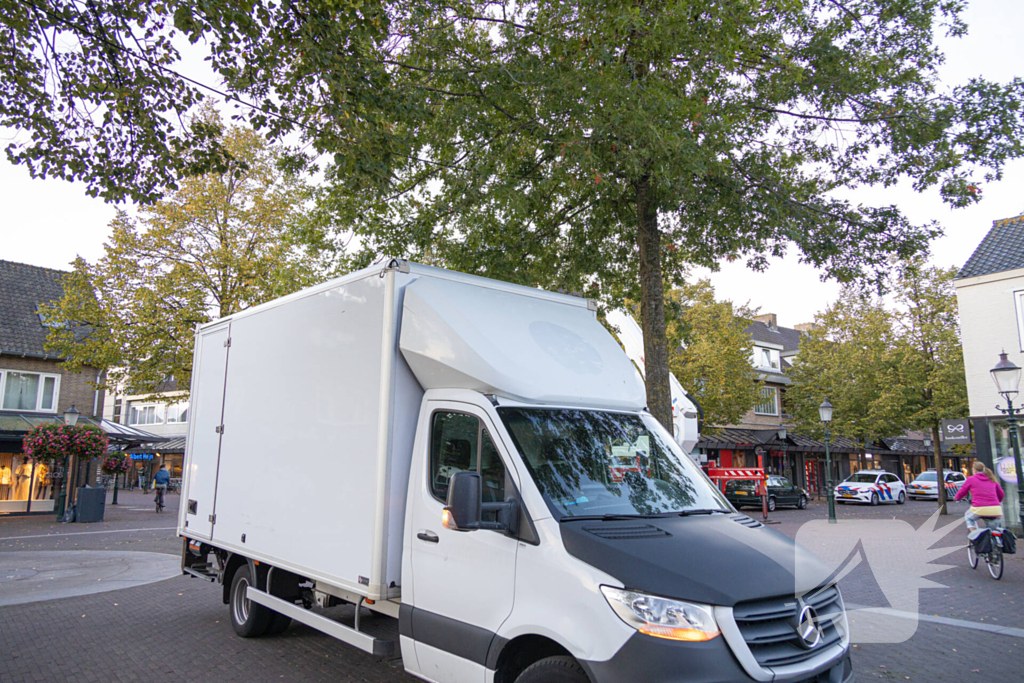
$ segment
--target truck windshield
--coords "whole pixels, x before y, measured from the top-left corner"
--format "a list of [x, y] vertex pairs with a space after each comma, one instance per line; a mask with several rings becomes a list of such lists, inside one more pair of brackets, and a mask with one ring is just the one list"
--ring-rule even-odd
[[671, 439], [668, 434], [651, 416], [586, 410], [502, 407], [498, 412], [547, 504], [557, 519], [611, 515], [657, 515], [699, 510], [730, 511], [729, 506]]

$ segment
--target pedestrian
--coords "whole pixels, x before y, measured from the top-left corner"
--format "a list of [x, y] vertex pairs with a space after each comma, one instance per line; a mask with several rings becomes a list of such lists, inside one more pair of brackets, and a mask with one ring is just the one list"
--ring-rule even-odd
[[164, 497], [170, 481], [170, 475], [165, 463], [154, 476], [154, 487], [156, 491], [156, 495], [155, 499], [157, 512], [162, 511], [165, 506], [164, 501]]
[[1002, 510], [1001, 503], [1004, 497], [1004, 492], [994, 473], [980, 461], [976, 460], [973, 464], [974, 474], [966, 479], [953, 499], [959, 501], [971, 493], [971, 506], [965, 514], [965, 518], [969, 532], [978, 528], [980, 522], [982, 526], [992, 527], [1001, 525]]

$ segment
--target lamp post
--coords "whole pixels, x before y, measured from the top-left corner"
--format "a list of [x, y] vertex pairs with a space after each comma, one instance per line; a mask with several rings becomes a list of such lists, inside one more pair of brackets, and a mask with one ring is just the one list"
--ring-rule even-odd
[[825, 427], [825, 442], [826, 464], [827, 471], [826, 476], [827, 496], [829, 515], [829, 523], [833, 524], [837, 523], [835, 507], [834, 488], [834, 483], [832, 479], [832, 465], [830, 453], [830, 425], [832, 418], [833, 407], [826, 398], [819, 407], [819, 416]]
[[1007, 359], [1007, 354], [1002, 352], [998, 363], [990, 372], [997, 387], [998, 393], [1004, 397], [1007, 403], [1007, 408], [995, 407], [1001, 412], [1006, 415], [1009, 428], [1009, 436], [1013, 454], [1017, 483], [1019, 514], [1018, 524], [1024, 526], [1024, 473], [1022, 469], [1017, 427], [1018, 422], [1017, 411], [1013, 405], [1012, 398], [1017, 395], [1022, 370]]
[[[60, 493], [57, 499], [57, 517], [58, 521], [62, 519], [68, 503], [71, 488], [70, 481], [70, 465], [67, 453], [64, 459], [64, 464], [63, 489]], [[63, 415], [65, 426], [74, 427], [77, 423], [80, 414], [73, 405], [65, 411]]]

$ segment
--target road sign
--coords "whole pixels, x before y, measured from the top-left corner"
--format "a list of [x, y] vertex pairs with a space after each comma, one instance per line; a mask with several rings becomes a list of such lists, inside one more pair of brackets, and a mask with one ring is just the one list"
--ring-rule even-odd
[[970, 424], [968, 419], [958, 419], [954, 420], [941, 420], [941, 432], [945, 443], [950, 444], [968, 444], [972, 442], [971, 435]]

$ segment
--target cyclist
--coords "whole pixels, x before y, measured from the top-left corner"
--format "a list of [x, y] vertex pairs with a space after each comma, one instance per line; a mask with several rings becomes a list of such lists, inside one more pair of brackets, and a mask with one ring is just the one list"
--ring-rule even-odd
[[162, 465], [160, 469], [154, 476], [154, 486], [156, 493], [155, 501], [157, 505], [158, 512], [164, 509], [164, 497], [170, 481], [170, 476], [166, 465]]
[[973, 466], [974, 474], [965, 480], [953, 499], [958, 501], [971, 494], [971, 506], [965, 514], [965, 518], [969, 532], [973, 531], [979, 527], [998, 528], [1002, 523], [1002, 516], [1001, 503], [1004, 497], [1002, 486], [997, 482], [994, 472], [979, 461], [974, 461]]

